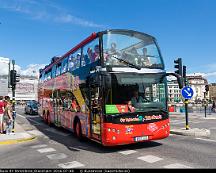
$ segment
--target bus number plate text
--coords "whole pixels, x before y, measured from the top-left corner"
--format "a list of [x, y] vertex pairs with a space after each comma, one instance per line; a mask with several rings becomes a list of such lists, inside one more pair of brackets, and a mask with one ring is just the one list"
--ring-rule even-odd
[[148, 136], [144, 136], [140, 137], [135, 137], [134, 140], [135, 141], [137, 142], [138, 141], [148, 140]]

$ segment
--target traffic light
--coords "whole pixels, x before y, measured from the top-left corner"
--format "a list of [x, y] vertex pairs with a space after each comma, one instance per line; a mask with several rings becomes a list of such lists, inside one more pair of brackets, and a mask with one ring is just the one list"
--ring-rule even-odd
[[188, 81], [186, 75], [186, 66], [183, 66], [183, 70], [182, 75], [184, 76], [182, 76], [184, 80], [184, 85], [187, 86], [188, 86]]
[[175, 71], [175, 73], [180, 75], [181, 77], [183, 72], [182, 71], [182, 59], [180, 58], [176, 59], [178, 60], [174, 60], [175, 66], [174, 64], [174, 68], [178, 69]]
[[18, 81], [19, 83], [20, 79], [20, 75], [17, 74], [16, 70], [10, 70], [10, 84], [11, 86], [15, 86]]
[[205, 85], [205, 91], [208, 92], [209, 90], [209, 85]]

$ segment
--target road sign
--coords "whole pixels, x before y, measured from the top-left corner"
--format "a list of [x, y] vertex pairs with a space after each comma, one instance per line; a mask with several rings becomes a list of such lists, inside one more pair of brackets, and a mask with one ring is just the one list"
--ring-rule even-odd
[[187, 86], [185, 86], [181, 91], [182, 96], [186, 99], [191, 99], [192, 98], [194, 93], [192, 88]]

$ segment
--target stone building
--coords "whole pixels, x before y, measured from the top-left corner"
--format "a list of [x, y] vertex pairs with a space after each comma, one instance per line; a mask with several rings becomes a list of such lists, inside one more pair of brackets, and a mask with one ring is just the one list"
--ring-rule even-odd
[[209, 98], [212, 100], [216, 101], [216, 83], [213, 83], [209, 85]]

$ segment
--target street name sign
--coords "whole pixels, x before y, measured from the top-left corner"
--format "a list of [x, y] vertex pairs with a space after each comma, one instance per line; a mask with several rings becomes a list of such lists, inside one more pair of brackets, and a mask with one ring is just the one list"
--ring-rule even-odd
[[193, 97], [194, 93], [193, 89], [191, 87], [187, 86], [185, 86], [181, 91], [182, 96], [186, 99], [191, 99]]

